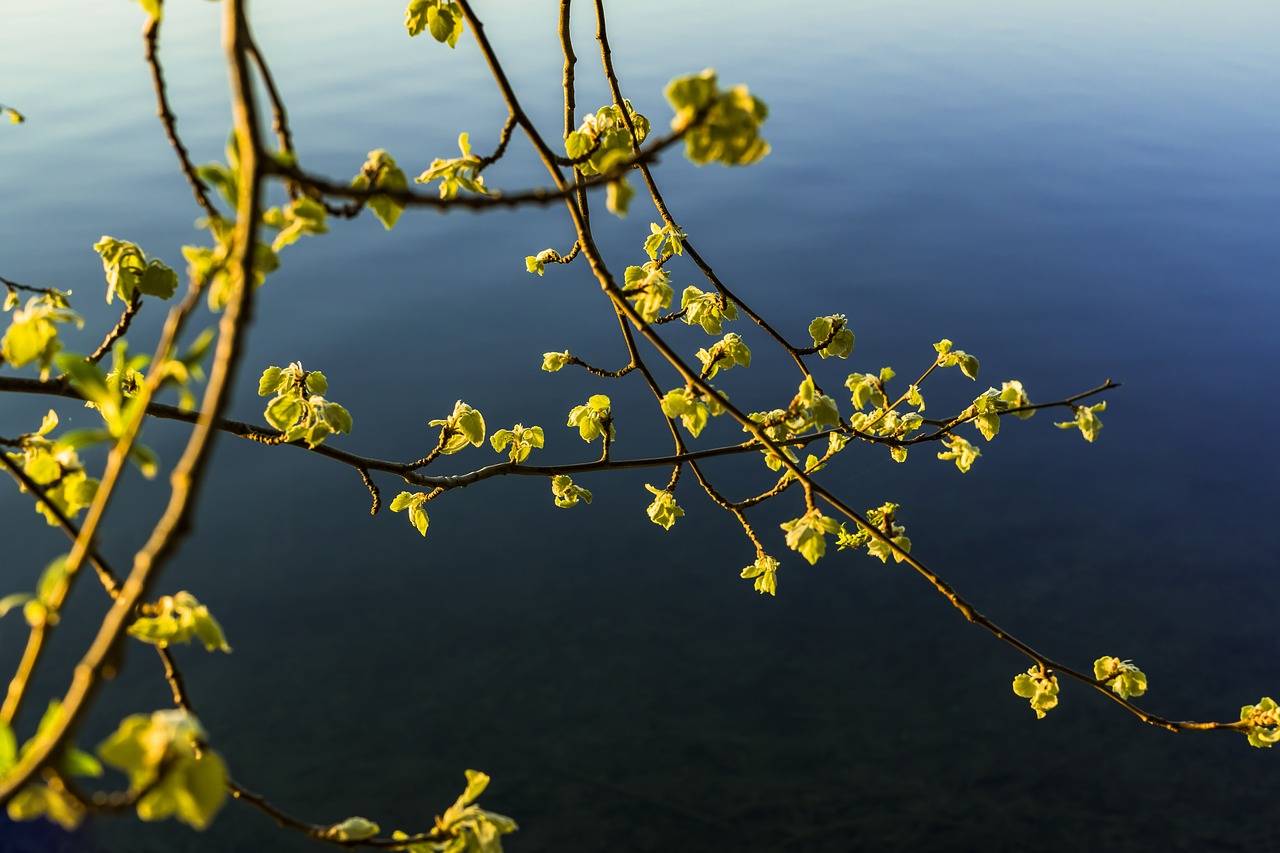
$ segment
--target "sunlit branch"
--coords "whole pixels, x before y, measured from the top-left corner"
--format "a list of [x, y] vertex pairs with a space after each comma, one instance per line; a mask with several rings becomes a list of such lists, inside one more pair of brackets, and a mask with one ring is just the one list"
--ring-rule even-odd
[[[556, 188], [541, 188], [509, 193], [496, 190], [484, 195], [462, 194], [444, 200], [436, 193], [410, 189], [358, 188], [307, 172], [297, 166], [273, 160], [266, 161], [265, 167], [267, 171], [325, 196], [364, 202], [377, 197], [384, 197], [406, 207], [425, 207], [439, 209], [463, 208], [475, 210], [555, 204], [575, 195], [580, 188], [576, 185], [563, 184]], [[610, 183], [626, 175], [627, 171], [637, 165], [656, 161], [658, 154], [680, 141], [689, 128], [656, 139], [635, 156], [616, 165], [607, 172], [583, 182], [582, 189], [604, 188]], [[516, 115], [515, 121], [528, 133], [531, 126], [521, 122], [522, 113]], [[556, 163], [558, 156], [546, 149], [551, 162]]]
[[126, 334], [134, 318], [140, 309], [143, 301], [142, 293], [135, 293], [133, 299], [128, 303], [115, 327], [108, 333], [101, 344], [87, 357], [88, 361], [96, 363], [102, 359], [111, 349], [114, 343]]
[[[686, 238], [683, 244], [684, 250], [718, 292], [738, 305], [747, 316], [789, 353], [805, 377], [812, 376], [799, 350], [795, 347], [744, 301], [729, 290]], [[595, 0], [597, 27], [597, 34], [605, 76], [615, 102], [632, 137], [633, 149], [639, 146], [637, 131], [625, 107], [625, 101], [612, 62], [612, 54], [609, 45], [603, 5], [603, 0]], [[660, 192], [647, 163], [640, 162], [639, 169], [656, 208], [665, 223], [672, 227], [678, 227]]]
[[[240, 352], [241, 326], [247, 322], [251, 300], [254, 257], [261, 212], [262, 171], [259, 166], [260, 137], [253, 86], [245, 53], [244, 35], [248, 29], [241, 0], [224, 0], [223, 31], [231, 81], [233, 121], [240, 149], [239, 200], [228, 273], [232, 276], [232, 294], [222, 316], [220, 332], [202, 408], [202, 415], [171, 478], [172, 488], [168, 505], [144, 547], [135, 556], [133, 568], [101, 625], [93, 643], [75, 669], [71, 685], [62, 699], [63, 714], [37, 738], [0, 783], [0, 805], [8, 802], [61, 748], [74, 732], [105, 678], [113, 672], [112, 662], [136, 607], [146, 596], [157, 575], [188, 532], [214, 432], [213, 425], [225, 405]], [[87, 550], [118, 473], [144, 415], [145, 406], [138, 406], [134, 422], [129, 424], [111, 452], [101, 484], [67, 562], [69, 582], [74, 576], [75, 566]], [[170, 312], [143, 394], [158, 388], [164, 361], [187, 318], [180, 307]]]

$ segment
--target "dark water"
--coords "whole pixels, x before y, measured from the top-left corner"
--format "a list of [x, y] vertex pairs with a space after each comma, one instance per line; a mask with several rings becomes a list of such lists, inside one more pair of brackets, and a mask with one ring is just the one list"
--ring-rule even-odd
[[[1082, 669], [1102, 653], [1135, 659], [1152, 681], [1145, 707], [1173, 718], [1224, 719], [1279, 688], [1275, 514], [1276, 320], [1280, 310], [1280, 8], [1270, 2], [1033, 5], [991, 2], [619, 4], [610, 27], [627, 94], [661, 126], [665, 80], [709, 65], [769, 102], [772, 155], [751, 170], [696, 169], [672, 154], [658, 171], [673, 212], [729, 285], [796, 340], [817, 313], [847, 312], [859, 341], [849, 364], [816, 364], [831, 389], [851, 370], [919, 371], [942, 336], [982, 358], [982, 386], [1017, 377], [1041, 401], [1117, 380], [1097, 443], [1052, 428], [1050, 415], [1009, 426], [966, 476], [918, 449], [905, 467], [853, 447], [823, 480], [857, 507], [897, 500], [918, 554], [1005, 628]], [[1280, 846], [1274, 817], [1276, 757], [1229, 735], [1173, 735], [1146, 727], [1094, 693], [1064, 685], [1061, 707], [1039, 722], [1008, 686], [1026, 662], [973, 627], [913, 574], [859, 556], [833, 555], [812, 568], [783, 552], [775, 524], [799, 513], [796, 497], [754, 519], [784, 560], [777, 599], [761, 599], [736, 574], [753, 556], [734, 523], [682, 482], [686, 518], [666, 534], [644, 519], [646, 473], [589, 477], [594, 505], [558, 511], [538, 481], [488, 482], [435, 503], [425, 541], [392, 513], [369, 517], [367, 495], [353, 471], [290, 449], [225, 441], [220, 443], [197, 529], [163, 586], [191, 589], [221, 617], [235, 655], [179, 650], [201, 718], [239, 781], [318, 823], [363, 813], [389, 827], [422, 828], [457, 795], [468, 766], [495, 778], [482, 802], [521, 821], [510, 850], [1268, 850]], [[586, 458], [563, 413], [593, 392], [615, 397], [622, 456], [663, 450], [640, 386], [537, 371], [543, 351], [567, 349], [607, 366], [626, 361], [606, 304], [578, 265], [527, 277], [522, 256], [572, 241], [562, 212], [408, 216], [391, 235], [366, 219], [291, 248], [265, 290], [234, 414], [257, 419], [256, 371], [293, 360], [324, 371], [357, 427], [339, 446], [389, 459], [420, 457], [435, 440], [426, 424], [462, 398], [483, 411], [492, 430], [519, 421], [547, 427], [546, 462]], [[107, 232], [178, 264], [195, 212], [154, 117], [131, 4], [1, 3], [0, 101], [27, 112], [29, 123], [0, 132], [0, 276], [75, 289], [91, 325], [110, 321], [91, 244]], [[475, 51], [404, 38], [400, 3], [260, 3], [260, 37], [286, 92], [304, 160], [334, 175], [353, 174], [370, 148], [387, 147], [411, 172], [452, 151], [459, 130], [487, 151], [504, 114]], [[179, 123], [199, 162], [218, 157], [227, 131], [214, 4], [173, 4], [164, 46]], [[61, 846], [84, 851], [305, 849], [252, 810], [229, 806], [209, 832], [97, 820]], [[549, 129], [559, 125], [554, 3], [493, 4], [481, 11], [528, 108]], [[63, 542], [26, 519], [27, 501], [9, 489], [2, 500], [5, 592], [25, 587]], [[136, 654], [81, 740], [93, 744], [124, 714], [164, 707], [169, 700], [150, 655]], [[752, 338], [757, 363], [723, 386], [746, 406], [783, 405], [796, 378]], [[114, 508], [104, 546], [122, 565], [162, 500], [139, 481]], [[639, 203], [625, 223], [596, 217], [602, 245], [614, 264], [637, 263], [650, 215]], [[585, 9], [579, 22], [580, 113], [606, 102]], [[48, 401], [3, 399], [0, 435], [29, 430]], [[488, 179], [509, 188], [543, 181], [523, 148]], [[931, 413], [967, 403], [976, 389], [947, 376], [928, 397]], [[753, 468], [711, 466], [735, 495], [758, 486]], [[24, 633], [12, 616], [0, 624], [0, 656], [14, 658]], [[172, 462], [184, 431], [159, 426], [147, 438]], [[0, 849], [55, 849], [6, 825]], [[86, 639], [67, 619], [56, 648], [71, 661]], [[459, 472], [494, 458], [486, 448], [448, 461]], [[60, 692], [67, 674], [51, 669], [41, 689]], [[690, 352], [705, 342], [679, 328], [673, 338]], [[90, 590], [73, 602], [86, 614], [98, 605]], [[697, 276], [677, 265], [678, 289]]]

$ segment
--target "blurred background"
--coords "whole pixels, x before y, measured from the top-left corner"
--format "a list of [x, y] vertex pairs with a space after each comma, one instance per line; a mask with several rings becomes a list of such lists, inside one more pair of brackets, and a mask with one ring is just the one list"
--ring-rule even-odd
[[[768, 103], [771, 155], [750, 169], [696, 168], [672, 149], [655, 173], [674, 215], [726, 283], [796, 343], [814, 316], [845, 312], [858, 341], [848, 362], [814, 362], [820, 381], [849, 411], [844, 376], [892, 365], [904, 384], [924, 370], [942, 336], [982, 359], [976, 385], [949, 371], [924, 386], [931, 416], [959, 410], [989, 385], [1019, 378], [1035, 401], [1058, 399], [1115, 379], [1097, 442], [1052, 427], [1052, 411], [1001, 431], [967, 475], [921, 446], [900, 466], [883, 449], [850, 447], [821, 480], [860, 509], [895, 500], [918, 555], [999, 624], [1048, 654], [1085, 670], [1102, 654], [1134, 659], [1151, 680], [1143, 707], [1172, 718], [1225, 720], [1279, 688], [1275, 502], [1280, 239], [1280, 8], [1271, 2], [1022, 4], [1005, 0], [778, 4], [608, 3], [610, 37], [624, 92], [661, 132], [671, 117], [660, 91], [670, 78], [710, 67]], [[161, 582], [163, 592], [191, 589], [221, 620], [235, 654], [177, 649], [202, 721], [239, 782], [320, 824], [360, 813], [390, 828], [423, 829], [461, 792], [466, 767], [494, 777], [481, 803], [520, 821], [508, 850], [1255, 850], [1280, 846], [1273, 809], [1275, 758], [1231, 734], [1175, 735], [1145, 726], [1096, 693], [1064, 683], [1060, 706], [1039, 722], [1009, 684], [1028, 662], [965, 621], [912, 571], [835, 549], [813, 568], [785, 548], [777, 524], [804, 511], [796, 493], [752, 515], [781, 566], [777, 598], [761, 597], [737, 573], [755, 557], [734, 521], [682, 479], [677, 496], [687, 515], [666, 533], [643, 514], [665, 470], [580, 477], [595, 503], [560, 511], [541, 480], [492, 480], [432, 503], [426, 539], [387, 510], [374, 517], [357, 473], [326, 459], [222, 437], [193, 533]], [[261, 294], [231, 416], [260, 423], [259, 371], [296, 360], [323, 373], [356, 426], [334, 446], [394, 461], [424, 456], [457, 398], [483, 411], [491, 432], [519, 421], [546, 429], [544, 464], [594, 459], [564, 415], [595, 392], [614, 398], [620, 458], [665, 452], [664, 431], [642, 382], [540, 372], [541, 353], [566, 349], [606, 368], [626, 363], [611, 310], [582, 262], [528, 276], [524, 256], [573, 244], [568, 216], [556, 208], [484, 214], [410, 212], [390, 234], [370, 215], [289, 247]], [[0, 276], [70, 290], [89, 323], [71, 345], [91, 349], [115, 320], [91, 245], [103, 234], [133, 241], [179, 270], [199, 214], [155, 116], [136, 3], [1, 2], [0, 100], [28, 118], [0, 132]], [[469, 35], [453, 50], [403, 31], [403, 2], [278, 1], [252, 9], [259, 39], [286, 98], [304, 166], [346, 180], [374, 148], [387, 148], [410, 176], [454, 152], [461, 130], [480, 154], [492, 149], [506, 112]], [[168, 3], [161, 47], [178, 126], [197, 163], [221, 159], [229, 124], [215, 3]], [[74, 834], [0, 824], [0, 851], [314, 850], [247, 808], [230, 803], [209, 831], [97, 818]], [[562, 127], [556, 2], [475, 4], [526, 108], [552, 140]], [[25, 589], [67, 544], [13, 487], [0, 488], [0, 594]], [[95, 745], [125, 716], [171, 704], [154, 656], [135, 649], [79, 739]], [[756, 360], [717, 382], [749, 411], [787, 405], [799, 376], [743, 320], [737, 323]], [[124, 567], [164, 504], [164, 474], [151, 484], [132, 474], [109, 514], [102, 549]], [[75, 593], [33, 697], [61, 695], [104, 597], [87, 582]], [[626, 220], [596, 213], [597, 237], [614, 269], [640, 262], [652, 212], [638, 195]], [[574, 8], [580, 115], [607, 103], [588, 4]], [[507, 158], [485, 174], [489, 185], [512, 190], [549, 183], [518, 133]], [[753, 458], [707, 466], [734, 498], [768, 488], [769, 473]], [[0, 435], [34, 430], [50, 399], [0, 398]], [[172, 466], [188, 430], [154, 423], [143, 436]], [[15, 613], [0, 622], [0, 664], [17, 661], [26, 627]], [[150, 352], [163, 311], [148, 304], [129, 335], [136, 351]], [[498, 459], [487, 446], [441, 460], [432, 472], [464, 472]], [[669, 338], [690, 357], [708, 337], [677, 323]], [[87, 426], [92, 413], [58, 400], [64, 426]], [[681, 260], [670, 267], [677, 292], [701, 277]], [[715, 423], [703, 445], [742, 440], [735, 429]], [[45, 701], [33, 698], [19, 730], [28, 737]]]

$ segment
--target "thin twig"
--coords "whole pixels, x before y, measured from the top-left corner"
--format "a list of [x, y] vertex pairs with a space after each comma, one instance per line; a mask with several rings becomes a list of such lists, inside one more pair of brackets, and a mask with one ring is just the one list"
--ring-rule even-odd
[[166, 84], [158, 53], [158, 42], [161, 22], [159, 18], [150, 18], [144, 30], [144, 56], [150, 72], [157, 101], [157, 113], [170, 144], [178, 158], [181, 169], [191, 187], [197, 202], [210, 218], [217, 218], [220, 214], [208, 197], [208, 188], [199, 177], [186, 149], [176, 130], [176, 118], [171, 109], [168, 101]]

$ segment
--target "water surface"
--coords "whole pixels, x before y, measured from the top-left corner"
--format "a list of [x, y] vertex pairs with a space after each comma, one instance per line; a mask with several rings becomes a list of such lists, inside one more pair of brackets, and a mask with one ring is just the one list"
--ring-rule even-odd
[[[1280, 464], [1274, 441], [1280, 209], [1280, 12], [1269, 2], [1044, 5], [923, 2], [618, 4], [610, 23], [616, 61], [629, 97], [661, 127], [667, 116], [659, 91], [670, 77], [711, 66], [769, 102], [772, 155], [752, 169], [697, 169], [672, 153], [657, 172], [673, 211], [729, 286], [798, 341], [813, 315], [846, 312], [859, 339], [850, 363], [815, 365], [832, 390], [849, 370], [918, 372], [944, 335], [982, 358], [981, 387], [1018, 377], [1038, 401], [1118, 380], [1095, 445], [1053, 428], [1049, 414], [1007, 428], [966, 476], [919, 448], [902, 467], [875, 450], [851, 449], [823, 480], [857, 507], [897, 500], [918, 554], [1006, 629], [1080, 668], [1104, 653], [1137, 660], [1152, 680], [1146, 707], [1171, 717], [1226, 719], [1277, 687], [1274, 487]], [[421, 828], [457, 794], [467, 766], [494, 776], [483, 803], [521, 821], [511, 850], [1239, 850], [1275, 847], [1271, 756], [1229, 735], [1172, 735], [1146, 727], [1100, 697], [1067, 685], [1061, 706], [1039, 722], [1008, 687], [1026, 661], [968, 625], [918, 577], [860, 556], [834, 555], [812, 568], [786, 556], [777, 599], [760, 598], [736, 574], [753, 556], [734, 523], [682, 481], [683, 521], [665, 533], [645, 520], [645, 472], [590, 477], [594, 505], [557, 511], [539, 481], [489, 482], [436, 503], [425, 542], [397, 515], [368, 516], [368, 497], [354, 472], [291, 449], [220, 441], [198, 524], [164, 586], [191, 589], [219, 615], [236, 650], [230, 658], [180, 650], [198, 711], [239, 781], [316, 822], [364, 813], [388, 827]], [[542, 352], [567, 349], [610, 367], [625, 362], [613, 319], [586, 270], [575, 265], [535, 279], [523, 273], [523, 255], [572, 243], [566, 216], [550, 211], [408, 216], [392, 234], [364, 219], [289, 249], [262, 297], [234, 415], [259, 418], [252, 373], [294, 360], [324, 371], [357, 425], [338, 445], [382, 458], [417, 458], [435, 442], [425, 423], [465, 398], [496, 428], [518, 421], [547, 427], [547, 462], [586, 458], [563, 413], [595, 392], [618, 401], [620, 455], [663, 451], [640, 386], [537, 371]], [[30, 118], [0, 134], [0, 276], [75, 289], [91, 325], [111, 321], [91, 243], [107, 232], [178, 264], [196, 212], [156, 122], [130, 4], [0, 3], [8, 42], [0, 64], [0, 97]], [[405, 39], [399, 3], [275, 2], [254, 11], [309, 166], [336, 175], [352, 175], [371, 148], [386, 147], [411, 171], [452, 152], [460, 130], [487, 151], [505, 114], [476, 51]], [[219, 157], [227, 128], [215, 4], [172, 4], [163, 47], [180, 126], [198, 162]], [[527, 106], [553, 137], [561, 119], [555, 3], [479, 8]], [[232, 806], [201, 836], [170, 826], [94, 820], [66, 849], [99, 851], [304, 849], [252, 811]], [[7, 586], [20, 589], [63, 545], [52, 531], [21, 525], [27, 500], [2, 493]], [[81, 740], [93, 744], [124, 714], [164, 707], [169, 698], [148, 655], [136, 654]], [[756, 364], [723, 386], [747, 407], [783, 405], [795, 371], [753, 337]], [[133, 482], [103, 543], [121, 564], [143, 535], [124, 522], [153, 518], [161, 498]], [[595, 217], [610, 262], [636, 263], [651, 214], [640, 203], [625, 223]], [[585, 7], [576, 29], [582, 112], [606, 102]], [[536, 162], [520, 147], [488, 180], [504, 188], [542, 184]], [[28, 430], [48, 401], [4, 398], [0, 435]], [[928, 395], [931, 413], [967, 403], [976, 389], [950, 377]], [[776, 523], [800, 513], [798, 496], [754, 519], [782, 553]], [[759, 485], [753, 467], [712, 466], [736, 495]], [[171, 462], [185, 431], [165, 426], [148, 436]], [[86, 639], [67, 619], [57, 648], [72, 660]], [[0, 656], [16, 655], [22, 626], [0, 623]], [[488, 449], [459, 457], [452, 471], [489, 461]], [[677, 287], [698, 282], [691, 267], [674, 267]], [[40, 683], [52, 695], [66, 680], [53, 670]], [[705, 342], [675, 329], [690, 353]]]

